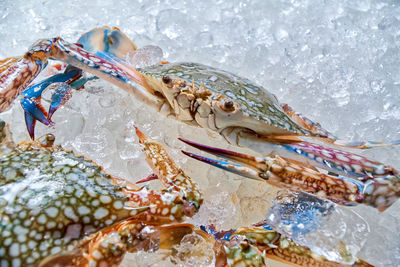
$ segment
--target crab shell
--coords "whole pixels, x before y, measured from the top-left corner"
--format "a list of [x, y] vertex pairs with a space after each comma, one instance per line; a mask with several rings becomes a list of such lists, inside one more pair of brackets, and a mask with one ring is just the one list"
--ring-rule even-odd
[[[36, 266], [50, 256], [52, 264], [64, 259], [62, 253], [79, 250], [77, 260], [84, 263], [93, 259], [91, 255], [82, 260], [82, 252], [103, 258], [108, 263], [119, 263], [127, 249], [134, 251], [141, 244], [144, 234], [139, 231], [146, 229], [146, 225], [160, 225], [182, 220], [186, 216], [192, 216], [201, 204], [202, 200], [196, 185], [177, 168], [158, 142], [148, 139], [143, 135], [139, 136], [143, 149], [152, 165], [153, 170], [157, 172], [166, 189], [158, 193], [144, 187], [140, 188], [128, 182], [105, 173], [101, 167], [83, 156], [79, 156], [70, 151], [63, 150], [60, 146], [52, 146], [55, 136], [49, 135], [34, 142], [27, 142], [16, 145], [11, 142], [4, 122], [0, 122], [0, 205], [0, 266]], [[110, 249], [119, 255], [100, 254], [104, 251], [103, 245], [110, 243], [116, 245]], [[114, 238], [122, 239], [126, 235], [131, 238], [117, 246]], [[61, 254], [60, 259], [51, 255]], [[136, 233], [141, 236], [136, 239]], [[108, 249], [103, 253], [109, 253]]]
[[43, 257], [73, 248], [74, 241], [78, 240], [84, 236], [119, 221], [130, 217], [136, 214], [136, 209], [128, 210], [129, 197], [123, 193], [122, 188], [113, 184], [112, 178], [103, 171], [101, 167], [83, 157], [57, 147], [51, 148], [39, 148], [29, 143], [18, 147], [10, 153], [1, 157], [0, 162], [0, 222], [2, 226], [0, 230], [0, 237], [2, 266], [8, 262], [14, 266], [30, 264], [37, 265]]
[[246, 79], [230, 73], [197, 63], [170, 63], [151, 66], [139, 69], [147, 83], [153, 90], [159, 92], [168, 102], [176, 118], [187, 123], [222, 132], [227, 129], [249, 129], [261, 135], [313, 135], [313, 133], [295, 123], [283, 110], [275, 96], [259, 86], [255, 85]]

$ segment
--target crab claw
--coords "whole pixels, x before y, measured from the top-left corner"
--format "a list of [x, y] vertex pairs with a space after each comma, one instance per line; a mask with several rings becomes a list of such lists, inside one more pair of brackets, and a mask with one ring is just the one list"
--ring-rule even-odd
[[111, 28], [106, 26], [96, 28], [82, 35], [78, 41], [78, 44], [82, 45], [87, 51], [94, 52], [101, 51], [109, 53], [114, 55], [122, 59], [124, 59], [129, 52], [136, 50], [135, 44], [123, 33], [116, 27]]
[[346, 177], [328, 175], [300, 165], [296, 162], [288, 159], [277, 156], [257, 157], [223, 149], [207, 146], [180, 138], [180, 140], [188, 144], [201, 150], [220, 157], [225, 160], [229, 159], [237, 163], [235, 164], [224, 161], [212, 159], [185, 151], [181, 151], [187, 155], [198, 160], [239, 175], [250, 178], [265, 181], [272, 185], [282, 188], [287, 188], [296, 191], [303, 191], [320, 197], [329, 199], [339, 204], [346, 205], [351, 205], [359, 203], [364, 203], [372, 206], [377, 207], [375, 201], [364, 201], [366, 196], [363, 191], [365, 187], [365, 184], [357, 180]]
[[[35, 129], [36, 119], [46, 125], [51, 125], [52, 123], [51, 118], [55, 111], [64, 104], [71, 96], [71, 90], [72, 88], [69, 84], [75, 81], [81, 77], [81, 70], [74, 67], [68, 67], [64, 73], [60, 73], [50, 77], [37, 84], [34, 85], [24, 90], [22, 94], [24, 98], [21, 100], [21, 104], [25, 112], [25, 120], [28, 131], [31, 138], [34, 139], [34, 127]], [[52, 101], [49, 109], [49, 113], [46, 112], [41, 104], [40, 105], [41, 96], [44, 90], [53, 83], [61, 83], [55, 90], [55, 92], [52, 97]]]
[[[83, 72], [79, 69], [71, 66], [68, 66], [64, 73], [53, 76], [46, 80], [48, 83], [62, 82], [62, 84], [56, 88], [54, 93], [52, 96], [51, 103], [49, 108], [48, 117], [50, 119], [56, 110], [66, 103], [72, 96], [71, 92], [73, 88], [77, 89], [81, 87], [81, 83], [77, 83], [77, 80], [81, 78]], [[81, 79], [86, 82], [88, 79]]]
[[38, 120], [43, 123], [43, 124], [48, 125], [52, 124], [51, 120], [49, 119], [47, 113], [37, 99], [35, 99], [25, 98], [21, 100], [21, 104], [26, 113], [27, 113], [31, 116], [36, 120]]
[[51, 103], [49, 108], [48, 117], [50, 119], [56, 110], [63, 105], [70, 99], [72, 95], [71, 92], [72, 88], [70, 85], [66, 84], [62, 84], [61, 86], [57, 87], [53, 95], [52, 96]]
[[190, 152], [182, 151], [185, 155], [193, 158], [211, 165], [236, 174], [249, 178], [259, 180], [264, 180], [259, 174], [266, 171], [266, 163], [265, 159], [245, 154], [214, 147], [204, 145], [182, 138], [177, 138], [185, 143], [198, 149], [227, 160], [231, 160], [241, 164], [230, 163], [226, 161], [213, 159], [191, 153]]

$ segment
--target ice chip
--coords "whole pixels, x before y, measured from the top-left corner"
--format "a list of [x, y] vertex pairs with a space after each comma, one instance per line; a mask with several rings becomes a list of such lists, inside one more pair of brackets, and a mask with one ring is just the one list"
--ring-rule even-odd
[[180, 244], [175, 246], [177, 253], [170, 260], [178, 266], [198, 266], [200, 267], [215, 266], [215, 260], [213, 248], [213, 243], [206, 240], [196, 233], [187, 235], [182, 239]]
[[368, 235], [370, 231], [367, 223], [361, 216], [347, 208], [339, 206], [328, 200], [320, 199], [312, 195], [305, 193], [294, 193], [286, 191], [280, 191], [272, 206], [268, 212], [266, 218], [268, 224], [277, 231], [291, 238], [296, 242], [300, 244], [308, 247], [316, 253], [325, 257], [330, 260], [346, 264], [352, 264], [356, 260], [356, 256], [366, 242]]
[[163, 55], [163, 52], [161, 48], [157, 46], [151, 45], [147, 45], [134, 51], [127, 54], [127, 56], [126, 60], [132, 65], [137, 68], [144, 67], [152, 65], [159, 63], [162, 59]]
[[205, 198], [201, 208], [197, 214], [187, 221], [196, 225], [214, 225], [217, 230], [237, 227], [238, 211], [234, 204], [232, 200], [232, 196], [227, 192], [221, 191], [221, 188], [218, 188], [219, 194], [211, 195]]

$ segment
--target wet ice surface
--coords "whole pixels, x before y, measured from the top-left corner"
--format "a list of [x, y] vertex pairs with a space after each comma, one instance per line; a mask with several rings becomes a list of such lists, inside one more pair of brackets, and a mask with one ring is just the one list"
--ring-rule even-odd
[[269, 210], [266, 216], [266, 221], [272, 228], [281, 233], [292, 238], [296, 243], [307, 246], [316, 253], [325, 257], [330, 260], [347, 264], [353, 264], [356, 260], [356, 256], [366, 241], [370, 231], [367, 222], [358, 214], [346, 208], [337, 205], [328, 200], [319, 199], [312, 195], [305, 193], [293, 193], [286, 191], [280, 191], [272, 206]]
[[[59, 36], [73, 42], [84, 32], [101, 25], [119, 26], [139, 47], [154, 45], [164, 50], [164, 59], [171, 61], [193, 61], [218, 67], [246, 77], [264, 86], [295, 109], [318, 122], [338, 136], [348, 139], [389, 140], [400, 139], [400, 60], [398, 56], [400, 43], [400, 5], [394, 2], [374, 1], [241, 1], [178, 1], [180, 3], [151, 1], [68, 1], [68, 9], [62, 1], [0, 1], [2, 8], [0, 12], [0, 58], [24, 53], [33, 42], [40, 38]], [[119, 89], [103, 81], [91, 81], [84, 91], [77, 92], [66, 106], [55, 113], [53, 118], [56, 124], [54, 130], [38, 125], [37, 136], [50, 131], [56, 134], [57, 142], [91, 158], [114, 174], [134, 181], [151, 173], [136, 142], [132, 126], [136, 125], [149, 135], [158, 138], [167, 144], [173, 157], [200, 185], [206, 198], [205, 206], [191, 222], [196, 223], [218, 222], [221, 228], [236, 227], [263, 219], [276, 191], [259, 182], [249, 181], [215, 170], [183, 157], [178, 150], [186, 147], [175, 139], [179, 136], [221, 146], [225, 142], [213, 133], [191, 127], [160, 116]], [[396, 205], [380, 215], [369, 207], [352, 208], [369, 223], [371, 232], [360, 254], [367, 261], [381, 266], [400, 265], [399, 237], [397, 231], [400, 218], [400, 204]], [[15, 137], [19, 141], [27, 139], [21, 107], [17, 103], [10, 111], [0, 116], [11, 124]], [[400, 168], [399, 147], [357, 152]], [[141, 266], [147, 266], [161, 255], [149, 255]], [[155, 57], [160, 56], [156, 49], [150, 49]]]

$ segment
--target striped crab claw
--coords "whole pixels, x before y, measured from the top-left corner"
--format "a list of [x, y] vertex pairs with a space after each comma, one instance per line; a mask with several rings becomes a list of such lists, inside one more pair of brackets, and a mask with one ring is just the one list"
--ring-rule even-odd
[[[97, 77], [83, 78], [82, 69], [95, 69], [99, 66], [90, 63], [91, 59], [101, 65], [102, 62], [100, 58], [109, 55], [124, 58], [126, 54], [136, 49], [136, 47], [118, 28], [100, 27], [83, 34], [75, 44], [70, 44], [65, 42], [60, 38], [47, 39], [41, 40], [34, 44], [24, 56], [18, 57], [13, 57], [0, 61], [0, 112], [6, 111], [17, 96], [22, 95], [21, 104], [25, 112], [25, 121], [30, 138], [34, 139], [34, 131], [36, 120], [46, 125], [53, 125], [51, 118], [55, 111], [67, 102], [72, 95], [73, 91], [81, 89], [86, 82]], [[33, 82], [37, 75], [49, 65], [49, 59], [61, 60], [69, 64], [66, 68], [62, 68], [60, 64], [56, 64], [59, 73], [51, 76], [35, 84]], [[41, 98], [42, 94], [51, 84], [55, 88], [48, 111], [47, 112], [41, 104]], [[86, 53], [86, 58], [82, 59], [82, 57], [76, 58], [80, 51], [86, 51], [94, 57], [90, 58]], [[71, 46], [71, 50], [65, 47]], [[103, 42], [104, 38], [107, 42]]]
[[259, 157], [204, 145], [180, 138], [180, 140], [196, 148], [219, 157], [223, 160], [213, 159], [184, 151], [181, 151], [188, 156], [203, 162], [222, 169], [248, 178], [265, 181], [270, 184], [282, 188], [287, 188], [293, 191], [302, 191], [307, 192], [321, 198], [325, 198], [342, 205], [365, 204], [376, 208], [380, 211], [383, 211], [394, 203], [400, 196], [400, 179], [395, 170], [391, 168], [387, 167], [388, 173], [385, 172], [378, 176], [349, 177], [321, 172], [311, 165], [307, 165], [294, 160], [274, 155]]
[[47, 135], [34, 141], [24, 142], [17, 145], [13, 143], [5, 123], [0, 121], [0, 226], [0, 266], [117, 266], [123, 259], [125, 252], [134, 252], [138, 250], [155, 250], [159, 247], [166, 247], [188, 231], [185, 227], [172, 231], [167, 224], [182, 221], [196, 213], [202, 203], [202, 197], [195, 183], [178, 167], [159, 143], [148, 138], [137, 129], [137, 134], [148, 161], [165, 189], [156, 192], [146, 187], [140, 187], [122, 179], [109, 175], [98, 165], [86, 158], [65, 150], [58, 146], [53, 146], [54, 135]]

